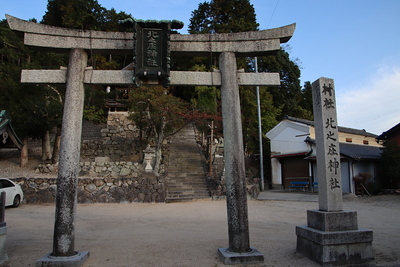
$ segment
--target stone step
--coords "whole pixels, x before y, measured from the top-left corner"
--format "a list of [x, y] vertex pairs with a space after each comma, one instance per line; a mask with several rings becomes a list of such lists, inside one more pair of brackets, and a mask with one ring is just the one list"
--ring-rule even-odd
[[210, 196], [205, 179], [206, 175], [204, 168], [205, 161], [196, 142], [194, 129], [192, 125], [188, 125], [175, 135], [170, 141], [170, 155], [168, 165], [166, 182], [165, 183], [167, 191], [166, 202], [174, 202], [189, 201], [196, 199], [209, 198]]
[[169, 190], [169, 189], [167, 190], [168, 196], [179, 195], [209, 195], [209, 191], [204, 189], [196, 189], [198, 190], [190, 189], [177, 189]]
[[202, 162], [204, 161], [199, 160], [195, 162], [184, 161], [180, 161], [172, 162], [169, 163], [172, 168], [177, 167], [187, 166], [192, 167], [201, 167], [202, 169]]
[[174, 193], [168, 194], [167, 198], [169, 199], [184, 198], [206, 198], [210, 197], [210, 196], [209, 192], [201, 193], [188, 193], [180, 192], [176, 192]]
[[197, 184], [206, 184], [206, 181], [205, 183], [204, 178], [191, 179], [187, 179], [180, 177], [170, 177], [166, 179], [166, 182], [171, 184], [172, 183], [176, 184], [181, 183], [191, 184], [189, 183]]
[[[199, 158], [199, 155], [193, 154], [194, 155], [186, 154], [184, 155], [180, 155], [180, 158], [170, 159], [169, 163], [172, 164], [180, 164], [184, 163], [189, 164], [197, 164], [203, 162], [203, 160]], [[180, 153], [176, 152], [174, 152], [178, 154]], [[174, 153], [173, 151], [172, 153]]]
[[205, 176], [204, 174], [188, 173], [184, 173], [179, 172], [175, 173], [168, 173], [168, 178], [180, 180], [189, 180], [187, 181], [196, 180], [205, 180]]
[[187, 163], [185, 164], [191, 163], [196, 164], [200, 162], [202, 162], [202, 160], [199, 156], [198, 153], [194, 153], [192, 154], [188, 154], [180, 155], [180, 157], [178, 158], [170, 159], [170, 161], [168, 161], [172, 164], [181, 163]]
[[202, 165], [201, 167], [202, 163], [198, 163], [197, 166], [191, 165], [186, 165], [184, 164], [173, 166], [170, 168], [168, 169], [173, 170], [179, 170], [179, 171], [183, 169], [188, 169], [188, 170], [192, 169], [196, 171], [197, 172], [205, 173], [203, 172], [205, 172], [203, 167]]
[[206, 175], [203, 171], [199, 172], [201, 171], [191, 170], [187, 170], [181, 169], [183, 170], [175, 170], [171, 172], [172, 171], [168, 171], [167, 173], [169, 177], [179, 177], [186, 178], [190, 179], [192, 177], [196, 178], [201, 177], [204, 179], [205, 179]]
[[204, 189], [207, 184], [205, 182], [199, 181], [168, 181], [164, 184], [169, 188], [173, 188], [192, 187], [198, 187], [202, 186]]
[[205, 180], [204, 175], [200, 176], [193, 175], [183, 176], [181, 176], [186, 174], [182, 174], [180, 175], [168, 175], [167, 181], [173, 181], [180, 182], [184, 181], [189, 182], [205, 182]]
[[176, 198], [166, 198], [166, 203], [172, 203], [187, 202], [200, 200], [207, 199], [211, 199], [211, 197], [193, 197], [195, 198], [191, 197], [180, 197]]
[[201, 190], [202, 191], [207, 191], [208, 193], [208, 189], [205, 189], [204, 184], [200, 184], [196, 185], [190, 184], [177, 185], [173, 184], [175, 185], [167, 185], [168, 190], [169, 192], [180, 191], [188, 191], [193, 190], [197, 191]]
[[183, 162], [188, 163], [197, 163], [202, 161], [202, 159], [198, 156], [199, 152], [195, 153], [187, 154], [189, 153], [183, 154], [179, 151], [170, 151], [173, 153], [181, 154], [179, 158], [176, 158], [176, 157], [169, 160], [170, 163], [179, 163]]
[[197, 172], [181, 170], [180, 171], [170, 172], [166, 173], [168, 174], [168, 177], [185, 178], [189, 179], [194, 178], [201, 178], [205, 179], [206, 175]]
[[168, 176], [184, 177], [188, 177], [190, 178], [191, 176], [198, 177], [206, 177], [206, 175], [203, 170], [190, 169], [186, 169], [184, 168], [182, 169], [170, 170], [166, 173], [168, 173]]
[[169, 174], [167, 180], [173, 180], [180, 181], [185, 180], [190, 182], [191, 181], [205, 181], [205, 177], [204, 175], [192, 174], [181, 173], [177, 173], [175, 174]]

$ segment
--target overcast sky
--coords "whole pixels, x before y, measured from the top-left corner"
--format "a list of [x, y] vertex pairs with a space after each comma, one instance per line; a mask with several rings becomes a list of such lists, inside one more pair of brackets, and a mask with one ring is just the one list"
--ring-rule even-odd
[[[297, 24], [294, 35], [291, 40], [287, 43], [290, 47], [289, 52], [292, 59], [298, 59], [301, 70], [301, 86], [306, 81], [313, 82], [321, 77], [334, 78], [338, 108], [338, 121], [341, 126], [365, 130], [372, 133], [379, 134], [400, 123], [400, 0], [394, 0], [300, 0], [249, 0], [254, 6], [261, 30], [284, 26], [293, 23]], [[192, 13], [203, 0], [98, 0], [99, 4], [108, 9], [115, 8], [117, 12], [124, 11], [137, 19], [180, 20], [184, 22], [186, 26], [179, 32], [187, 35], [187, 26]], [[0, 0], [2, 12], [26, 20], [34, 18], [40, 21], [45, 13], [48, 0]]]

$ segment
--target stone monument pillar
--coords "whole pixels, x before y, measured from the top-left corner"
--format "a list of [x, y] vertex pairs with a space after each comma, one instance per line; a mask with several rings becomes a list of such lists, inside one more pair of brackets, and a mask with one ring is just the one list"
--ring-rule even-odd
[[224, 154], [225, 160], [226, 192], [228, 224], [229, 248], [219, 248], [219, 255], [224, 264], [260, 263], [264, 261], [264, 256], [254, 248], [250, 248], [248, 219], [247, 200], [247, 194], [245, 180], [245, 169], [242, 130], [241, 113], [239, 93], [239, 88], [237, 80], [236, 54], [232, 52], [225, 52], [220, 55], [220, 64], [222, 85], [221, 90], [221, 99], [224, 135]]
[[333, 79], [321, 78], [312, 84], [314, 111], [314, 119], [316, 138], [317, 166], [317, 174], [319, 189], [319, 210], [307, 210], [307, 226], [296, 226], [297, 244], [297, 251], [311, 259], [323, 265], [345, 265], [362, 263], [373, 259], [372, 243], [373, 235], [371, 230], [358, 229], [357, 211], [343, 211], [342, 204], [342, 197], [339, 141], [334, 84]]

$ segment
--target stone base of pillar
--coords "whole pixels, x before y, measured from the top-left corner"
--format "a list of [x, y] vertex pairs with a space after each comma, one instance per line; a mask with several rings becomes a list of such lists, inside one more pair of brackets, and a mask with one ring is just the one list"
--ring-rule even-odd
[[357, 217], [357, 213], [353, 211], [327, 212], [312, 210], [307, 210], [307, 226], [296, 226], [297, 244], [297, 250], [298, 252], [323, 266], [334, 266], [364, 263], [374, 259], [372, 246], [373, 234], [372, 230], [358, 229]]
[[7, 228], [5, 225], [5, 223], [2, 223], [2, 225], [0, 225], [0, 264], [1, 264], [8, 261], [9, 260], [8, 255], [6, 249], [6, 238]]
[[78, 251], [76, 255], [68, 257], [57, 257], [51, 256], [52, 252], [48, 254], [36, 261], [36, 267], [48, 266], [49, 267], [81, 267], [89, 257], [89, 251]]
[[264, 255], [254, 248], [253, 249], [252, 247], [250, 252], [243, 253], [239, 253], [231, 252], [226, 248], [219, 248], [218, 251], [219, 257], [222, 262], [226, 265], [243, 264], [252, 264], [263, 263], [264, 261]]

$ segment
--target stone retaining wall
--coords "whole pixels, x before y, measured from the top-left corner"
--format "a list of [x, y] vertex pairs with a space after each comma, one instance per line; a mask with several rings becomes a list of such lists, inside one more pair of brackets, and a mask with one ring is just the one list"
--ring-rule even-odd
[[[145, 164], [141, 164], [137, 162], [128, 162], [124, 161], [116, 162], [110, 162], [108, 157], [102, 157], [98, 158], [97, 157], [95, 162], [80, 162], [80, 169], [79, 176], [102, 177], [138, 177], [143, 172], [147, 174], [149, 173], [144, 170]], [[50, 173], [54, 172], [56, 176], [58, 169], [58, 163], [54, 164], [48, 163], [43, 163], [36, 166], [35, 169], [36, 172], [45, 173]], [[161, 163], [159, 173], [161, 174], [165, 174], [165, 165]], [[99, 159], [106, 160], [104, 161], [96, 161]]]
[[139, 161], [139, 153], [137, 144], [137, 140], [115, 139], [117, 140], [83, 140], [81, 146], [81, 158], [87, 160], [89, 159], [93, 161], [96, 157], [110, 157], [114, 161], [126, 160], [127, 161]]
[[[108, 116], [107, 125], [100, 126], [87, 123], [83, 124], [81, 152], [81, 158], [94, 160], [95, 157], [109, 157], [114, 161], [126, 160], [127, 161], [139, 161], [139, 149], [138, 144], [139, 130], [128, 118], [128, 112], [109, 112]], [[98, 132], [97, 134], [93, 132]]]
[[[116, 178], [112, 177], [98, 178], [78, 178], [78, 203], [124, 203], [139, 202], [137, 203], [165, 202], [165, 185], [162, 177], [157, 177], [150, 173], [144, 176]], [[21, 185], [25, 198], [25, 202], [30, 204], [43, 203], [54, 203], [57, 189], [56, 178], [23, 178], [11, 179]]]
[[127, 112], [109, 112], [107, 122], [107, 129], [102, 129], [101, 134], [102, 138], [106, 140], [112, 140], [116, 138], [137, 139], [139, 136], [139, 129], [135, 126], [133, 122], [128, 119], [129, 113]]
[[111, 162], [105, 161], [107, 162], [80, 162], [80, 176], [87, 176], [96, 177], [94, 176], [103, 177], [124, 177], [128, 176], [137, 178], [143, 169], [142, 165], [137, 162], [123, 161]]

